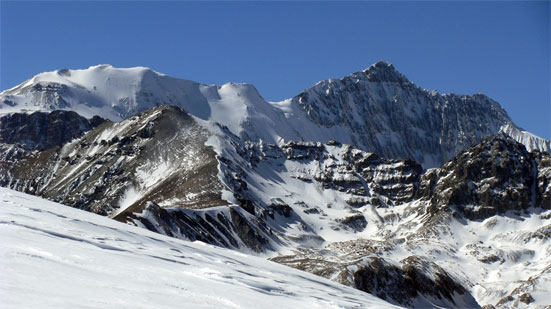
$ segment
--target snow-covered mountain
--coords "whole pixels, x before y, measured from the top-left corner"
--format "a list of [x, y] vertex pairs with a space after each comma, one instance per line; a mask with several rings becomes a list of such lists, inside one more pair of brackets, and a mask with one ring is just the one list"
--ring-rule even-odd
[[437, 167], [465, 148], [501, 131], [511, 136], [530, 149], [550, 151], [550, 142], [522, 130], [515, 125], [498, 103], [481, 94], [471, 95], [440, 94], [420, 88], [412, 83], [389, 63], [379, 62], [366, 69], [342, 78], [322, 81], [293, 98], [279, 102], [266, 102], [252, 85], [231, 83], [220, 86], [203, 84], [171, 77], [143, 67], [121, 69], [106, 65], [94, 66], [84, 70], [61, 70], [39, 74], [18, 86], [0, 93], [0, 113], [42, 111], [62, 109], [74, 111], [87, 118], [97, 115], [116, 122], [159, 105], [173, 105], [181, 107], [193, 116], [226, 126], [235, 135], [254, 141], [261, 140], [276, 144], [283, 140], [320, 141], [337, 140], [389, 158], [409, 158], [421, 163], [425, 167]]
[[368, 294], [319, 277], [255, 257], [201, 243], [178, 240], [120, 223], [109, 219], [4, 188], [0, 188], [0, 250], [2, 273], [0, 280], [0, 298], [4, 308], [113, 308], [282, 308], [391, 308], [395, 306]]
[[[529, 150], [536, 149], [550, 152], [550, 142], [523, 131], [514, 124], [505, 111], [498, 103], [482, 94], [469, 95], [441, 94], [435, 91], [429, 91], [416, 86], [390, 64], [385, 62], [379, 62], [366, 69], [342, 78], [322, 81], [291, 99], [290, 105], [301, 107], [313, 123], [325, 128], [344, 128], [346, 138], [331, 135], [332, 139], [348, 143], [388, 158], [407, 158], [414, 159], [425, 167], [437, 167], [454, 156], [462, 150], [502, 131], [524, 144]], [[306, 140], [315, 140], [307, 136]]]
[[[203, 242], [261, 256], [359, 289], [398, 305], [412, 307], [476, 307], [487, 304], [505, 308], [548, 304], [547, 296], [551, 291], [551, 235], [551, 158], [549, 142], [516, 127], [498, 103], [484, 96], [442, 95], [416, 87], [388, 63], [378, 62], [367, 69], [338, 80], [323, 81], [291, 99], [280, 102], [266, 102], [250, 84], [208, 85], [172, 78], [145, 68], [121, 69], [101, 65], [84, 70], [64, 70], [41, 74], [17, 87], [0, 93], [0, 185], [109, 217], [171, 237]], [[111, 120], [85, 119], [97, 114]]]

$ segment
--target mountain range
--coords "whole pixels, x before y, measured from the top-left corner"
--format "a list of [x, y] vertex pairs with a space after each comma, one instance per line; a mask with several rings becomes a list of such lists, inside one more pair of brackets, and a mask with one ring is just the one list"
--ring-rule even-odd
[[114, 121], [119, 121], [159, 105], [172, 105], [180, 107], [199, 119], [217, 123], [228, 128], [231, 133], [247, 140], [277, 144], [281, 141], [321, 141], [335, 140], [390, 158], [411, 158], [428, 168], [440, 166], [460, 151], [502, 131], [530, 149], [550, 151], [551, 143], [517, 127], [498, 103], [482, 94], [468, 95], [442, 94], [420, 88], [412, 83], [389, 63], [381, 61], [364, 70], [339, 79], [324, 80], [294, 97], [280, 102], [266, 102], [253, 85], [232, 83], [221, 85], [208, 85], [167, 76], [144, 67], [120, 69], [107, 65], [94, 66], [84, 70], [61, 70], [39, 74], [19, 85], [0, 94], [0, 113], [64, 110], [72, 110], [87, 118], [98, 116]]
[[497, 102], [481, 94], [469, 95], [443, 94], [419, 88], [387, 62], [380, 62], [343, 78], [322, 81], [294, 97], [280, 102], [267, 102], [251, 84], [208, 85], [170, 77], [144, 67], [121, 69], [106, 65], [94, 66], [84, 70], [61, 70], [39, 74], [20, 85], [0, 93], [0, 185], [173, 237], [203, 242], [263, 257], [362, 290], [393, 304], [408, 307], [513, 307], [549, 305], [548, 296], [551, 292], [551, 143], [517, 127]]

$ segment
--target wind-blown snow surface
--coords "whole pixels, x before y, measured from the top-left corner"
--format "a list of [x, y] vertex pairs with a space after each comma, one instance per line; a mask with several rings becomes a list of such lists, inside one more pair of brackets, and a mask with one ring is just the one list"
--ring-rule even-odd
[[193, 243], [167, 237], [92, 214], [0, 187], [0, 263], [2, 270], [0, 281], [0, 297], [2, 305], [9, 308], [23, 307], [80, 308], [170, 308], [338, 308], [381, 307], [388, 308], [393, 306], [373, 296], [319, 277], [271, 262], [234, 251], [215, 247], [198, 242]]
[[0, 93], [0, 114], [15, 112], [48, 111], [59, 109], [72, 110], [88, 118], [97, 115], [117, 122], [159, 105], [176, 105], [196, 117], [226, 126], [233, 134], [249, 140], [278, 144], [282, 140], [327, 142], [332, 139], [390, 158], [412, 158], [426, 167], [437, 167], [465, 148], [501, 131], [510, 135], [529, 149], [551, 150], [550, 142], [522, 130], [515, 125], [498, 103], [483, 95], [477, 94], [472, 96], [449, 94], [443, 95], [417, 87], [387, 62], [379, 62], [366, 69], [342, 78], [322, 81], [293, 98], [279, 102], [266, 102], [252, 84], [228, 83], [221, 86], [204, 84], [171, 77], [143, 67], [122, 69], [106, 65], [93, 66], [83, 70], [61, 70], [39, 74], [18, 86]]

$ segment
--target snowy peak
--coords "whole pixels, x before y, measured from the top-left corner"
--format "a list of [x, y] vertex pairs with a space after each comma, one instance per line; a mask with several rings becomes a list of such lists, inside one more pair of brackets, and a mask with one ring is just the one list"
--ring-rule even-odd
[[529, 150], [537, 150], [547, 152], [551, 152], [551, 140], [546, 140], [535, 135], [529, 132], [523, 130], [513, 125], [505, 125], [499, 130], [503, 133], [511, 137], [525, 146]]
[[[98, 65], [82, 70], [70, 70], [66, 69], [39, 74], [18, 86], [0, 93], [0, 114], [19, 112], [65, 110], [72, 110], [87, 118], [97, 115], [113, 121], [120, 121], [139, 113], [160, 105], [174, 105], [182, 108], [197, 118], [219, 123], [229, 128], [235, 134], [240, 135], [243, 131], [255, 138], [263, 138], [276, 134], [262, 129], [264, 123], [269, 122], [271, 118], [279, 118], [283, 115], [275, 115], [278, 111], [264, 100], [253, 85], [242, 83], [227, 83], [221, 86], [201, 84], [196, 82], [171, 77], [144, 67], [126, 68], [116, 68], [110, 65]], [[255, 131], [261, 132], [261, 136], [254, 135]]]
[[363, 71], [367, 78], [371, 82], [377, 82], [400, 83], [410, 83], [408, 79], [402, 74], [396, 70], [394, 66], [390, 63], [385, 61], [380, 61], [368, 67], [368, 68]]
[[[304, 91], [290, 101], [295, 110], [302, 110], [306, 118], [326, 131], [323, 135], [327, 140], [335, 139], [388, 158], [409, 158], [421, 163], [426, 168], [437, 167], [453, 157], [462, 150], [502, 131], [507, 133], [526, 146], [528, 150], [536, 149], [548, 152], [550, 142], [521, 130], [516, 126], [499, 103], [482, 94], [467, 95], [443, 94], [423, 89], [410, 82], [390, 64], [386, 62], [378, 62], [367, 69], [339, 79], [325, 80]], [[316, 140], [316, 136], [309, 136], [303, 133], [304, 140]]]
[[48, 111], [60, 109], [73, 110], [85, 117], [90, 118], [96, 115], [115, 121], [119, 121], [138, 113], [159, 105], [175, 105], [184, 107], [199, 117], [207, 118], [209, 114], [208, 107], [203, 90], [208, 93], [208, 86], [194, 82], [181, 79], [173, 78], [144, 67], [126, 68], [116, 68], [110, 65], [99, 65], [80, 70], [70, 70], [66, 69], [43, 73], [39, 74], [18, 86], [0, 93], [0, 113], [37, 110]]
[[159, 76], [163, 75], [148, 68], [143, 67], [125, 68], [116, 68], [111, 65], [102, 64], [102, 65], [91, 66], [86, 69], [80, 69], [74, 70], [68, 69], [64, 69], [48, 72], [38, 74], [21, 85], [9, 90], [12, 94], [16, 90], [35, 84], [45, 83], [44, 84], [53, 83], [78, 86], [84, 87], [89, 90], [93, 90], [93, 87], [99, 87], [105, 90], [111, 85], [122, 86], [126, 91], [130, 85], [137, 86], [144, 75], [149, 74], [153, 74]]
[[[397, 83], [399, 84], [404, 83], [409, 84], [411, 83], [405, 76], [395, 69], [394, 65], [385, 61], [379, 61], [365, 69], [340, 78], [332, 78], [320, 81], [310, 88], [325, 87], [330, 87], [349, 80], [378, 83]], [[307, 91], [311, 88], [304, 90]]]

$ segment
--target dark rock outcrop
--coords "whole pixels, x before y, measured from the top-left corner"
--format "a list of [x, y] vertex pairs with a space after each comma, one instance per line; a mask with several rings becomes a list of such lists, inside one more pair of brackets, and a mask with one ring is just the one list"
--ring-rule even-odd
[[[442, 268], [434, 263], [417, 256], [411, 256], [400, 261], [400, 265], [392, 264], [382, 257], [372, 256], [376, 251], [372, 250], [370, 246], [364, 248], [360, 247], [355, 248], [361, 250], [366, 249], [371, 252], [368, 257], [364, 256], [358, 251], [350, 256], [350, 242], [347, 247], [343, 247], [345, 254], [335, 256], [335, 251], [306, 251], [301, 254], [277, 257], [272, 260], [328, 278], [334, 278], [338, 282], [364, 291], [395, 304], [411, 307], [414, 303], [418, 305], [450, 307], [460, 307], [466, 305], [470, 307], [478, 307], [477, 302], [462, 284]], [[326, 258], [331, 255], [334, 258]], [[459, 299], [461, 303], [456, 303]]]
[[91, 119], [87, 119], [72, 111], [66, 111], [58, 110], [49, 113], [39, 112], [35, 112], [31, 114], [26, 114], [20, 113], [10, 114], [0, 117], [0, 143], [10, 144], [14, 144], [26, 150], [43, 150], [58, 146], [76, 137], [81, 136], [84, 132], [88, 131], [105, 121], [101, 117], [96, 116]]
[[228, 248], [239, 249], [243, 247], [247, 248], [255, 252], [264, 252], [269, 246], [269, 242], [262, 234], [267, 235], [268, 232], [264, 227], [256, 225], [247, 219], [245, 214], [241, 213], [240, 209], [232, 207], [219, 210], [215, 216], [211, 216], [208, 212], [192, 212], [181, 209], [172, 208], [166, 209], [153, 202], [148, 202], [140, 213], [125, 213], [125, 221], [135, 224], [140, 225], [152, 231], [173, 237], [186, 239], [192, 241], [202, 241], [206, 243]]
[[[407, 300], [412, 300], [422, 295], [428, 296], [437, 299], [445, 299], [451, 304], [456, 305], [454, 299], [456, 294], [461, 295], [468, 294], [467, 290], [461, 285], [443, 269], [433, 262], [428, 262], [416, 256], [411, 256], [401, 261], [402, 266], [400, 267], [390, 264], [379, 258], [371, 258], [367, 264], [361, 267], [353, 273], [353, 278], [355, 287], [386, 300], [407, 306], [412, 304]], [[466, 296], [471, 299], [471, 303], [477, 303], [472, 296]], [[433, 278], [429, 277], [428, 273], [432, 274]]]
[[509, 211], [520, 211], [536, 206], [538, 191], [537, 187], [538, 165], [533, 154], [528, 152], [523, 145], [504, 135], [499, 135], [488, 139], [478, 145], [468, 148], [442, 167], [437, 174], [439, 178], [434, 188], [432, 200], [436, 207], [449, 206], [456, 206], [468, 219], [482, 219]]

